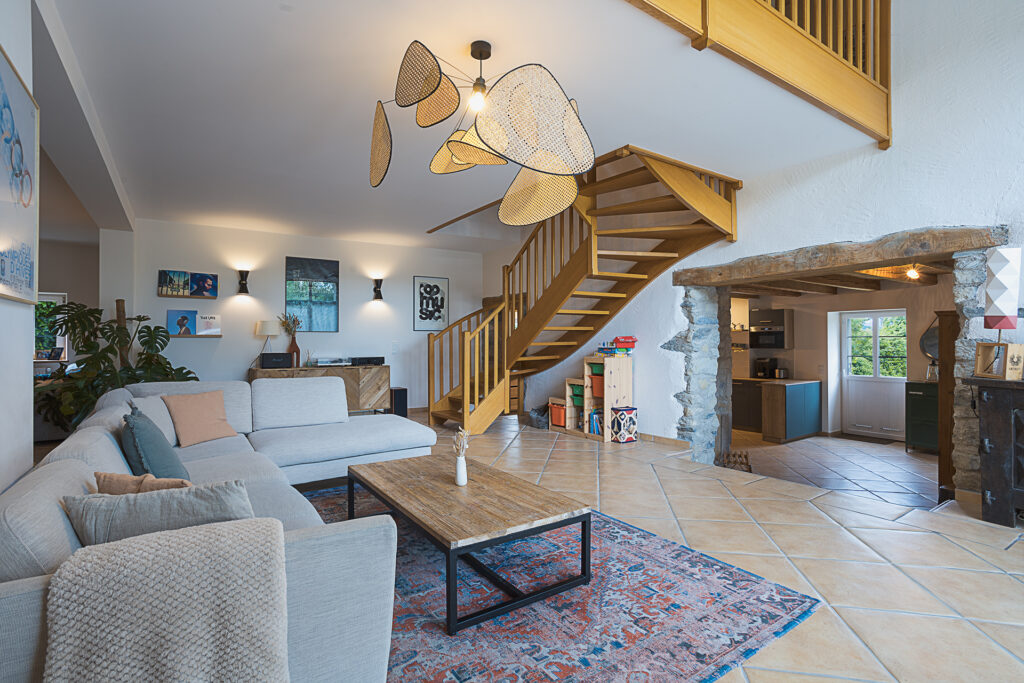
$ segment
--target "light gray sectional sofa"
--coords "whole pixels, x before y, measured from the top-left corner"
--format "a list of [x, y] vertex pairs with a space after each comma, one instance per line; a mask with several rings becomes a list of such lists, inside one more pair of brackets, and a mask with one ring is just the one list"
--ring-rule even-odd
[[[437, 436], [428, 428], [395, 415], [348, 416], [343, 379], [329, 378], [262, 379], [252, 382], [196, 382], [140, 384], [106, 393], [91, 416], [36, 467], [0, 495], [0, 681], [40, 680], [45, 656], [45, 600], [49, 575], [81, 545], [60, 504], [61, 497], [94, 491], [94, 471], [130, 473], [118, 441], [124, 414], [130, 411], [129, 400], [137, 399], [143, 413], [146, 397], [223, 390], [227, 420], [239, 435], [176, 449], [194, 484], [243, 479], [256, 517], [280, 518], [284, 526], [287, 576], [289, 665], [292, 681], [384, 681], [390, 645], [397, 529], [386, 515], [325, 525], [313, 507], [291, 484], [345, 476], [348, 464], [428, 454]], [[173, 442], [173, 426], [155, 420]]]

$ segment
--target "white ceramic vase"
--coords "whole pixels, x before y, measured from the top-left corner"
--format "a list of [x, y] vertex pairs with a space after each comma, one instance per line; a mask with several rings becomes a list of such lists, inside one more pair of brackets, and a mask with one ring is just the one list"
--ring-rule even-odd
[[459, 486], [467, 486], [467, 469], [466, 458], [463, 454], [456, 457], [456, 484]]

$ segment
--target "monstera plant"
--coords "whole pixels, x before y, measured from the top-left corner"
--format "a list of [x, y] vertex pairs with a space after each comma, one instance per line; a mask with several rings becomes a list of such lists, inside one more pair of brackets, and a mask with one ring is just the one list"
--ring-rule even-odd
[[164, 381], [197, 381], [197, 374], [184, 367], [175, 367], [162, 353], [170, 341], [170, 333], [164, 326], [144, 324], [151, 319], [143, 315], [128, 318], [123, 325], [115, 320], [103, 320], [103, 310], [78, 303], [70, 302], [54, 308], [51, 329], [54, 334], [66, 337], [78, 368], [70, 371], [64, 362], [47, 381], [37, 385], [35, 397], [36, 411], [47, 421], [68, 431], [73, 430], [92, 410], [98, 398], [108, 390], [136, 383]]

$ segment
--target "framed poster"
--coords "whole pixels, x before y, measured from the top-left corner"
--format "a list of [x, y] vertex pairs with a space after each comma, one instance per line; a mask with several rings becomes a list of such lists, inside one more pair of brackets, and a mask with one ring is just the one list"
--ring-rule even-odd
[[413, 280], [414, 290], [414, 331], [440, 331], [449, 326], [449, 279], [444, 277], [414, 276]]
[[201, 314], [197, 316], [196, 331], [196, 336], [217, 337], [222, 336], [221, 329], [220, 315], [214, 314]]
[[157, 293], [158, 297], [181, 298], [197, 298], [212, 299], [218, 297], [219, 276], [214, 273], [203, 273], [178, 270], [162, 269], [158, 271]]
[[191, 337], [196, 335], [198, 311], [193, 310], [169, 309], [167, 312], [167, 322], [166, 327], [169, 332], [171, 337]]
[[339, 332], [339, 261], [313, 258], [286, 256], [285, 273], [285, 291], [286, 313], [297, 315], [301, 323], [299, 332]]
[[37, 300], [38, 248], [38, 208], [36, 181], [38, 177], [39, 147], [38, 106], [5, 52], [0, 46], [0, 297], [34, 305]]

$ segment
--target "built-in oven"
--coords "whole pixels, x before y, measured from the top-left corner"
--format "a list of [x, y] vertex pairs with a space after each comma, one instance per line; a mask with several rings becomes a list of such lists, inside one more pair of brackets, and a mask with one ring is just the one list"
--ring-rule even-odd
[[755, 309], [750, 309], [750, 321], [749, 344], [751, 349], [792, 349], [793, 317], [792, 309]]

